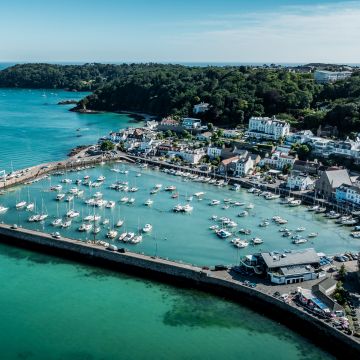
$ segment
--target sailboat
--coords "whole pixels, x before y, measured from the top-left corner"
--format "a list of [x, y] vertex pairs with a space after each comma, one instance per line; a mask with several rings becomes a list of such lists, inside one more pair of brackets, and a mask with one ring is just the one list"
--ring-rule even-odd
[[33, 211], [35, 206], [34, 202], [30, 202], [30, 197], [29, 188], [28, 190], [28, 202], [26, 206], [26, 211]]
[[20, 200], [21, 193], [20, 191], [19, 198], [19, 199], [17, 203], [16, 204], [16, 209], [19, 210], [24, 209], [27, 204], [27, 202], [23, 200]]

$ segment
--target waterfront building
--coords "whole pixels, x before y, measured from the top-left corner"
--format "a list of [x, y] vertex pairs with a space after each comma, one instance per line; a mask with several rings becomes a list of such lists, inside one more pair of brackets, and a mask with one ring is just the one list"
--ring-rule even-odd
[[336, 72], [332, 71], [320, 70], [316, 70], [314, 73], [314, 78], [317, 83], [328, 83], [346, 79], [347, 78], [351, 76], [352, 72], [350, 71], [338, 71]]
[[206, 153], [204, 149], [180, 149], [182, 150], [174, 151], [168, 151], [168, 156], [171, 158], [175, 157], [179, 157], [184, 161], [190, 164], [198, 164], [200, 161], [202, 157], [206, 155]]
[[315, 181], [312, 179], [305, 173], [300, 172], [295, 170], [293, 170], [288, 177], [286, 185], [286, 187], [290, 189], [291, 190], [298, 190], [302, 191], [311, 189], [314, 185]]
[[323, 172], [320, 177], [316, 182], [315, 189], [318, 195], [322, 195], [326, 198], [330, 198], [334, 196], [336, 189], [343, 184], [352, 185], [347, 169], [333, 169], [329, 168], [329, 169]]
[[265, 252], [252, 255], [248, 255], [243, 259], [241, 261], [240, 265], [245, 266], [248, 270], [252, 269], [257, 274], [266, 274], [267, 278], [273, 283], [278, 284], [285, 284], [298, 283], [318, 278], [317, 270], [320, 264], [320, 258], [312, 247], [308, 249], [287, 251], [283, 253], [273, 252]]
[[314, 135], [311, 130], [304, 130], [293, 133], [292, 133], [286, 136], [286, 143], [292, 144], [299, 143], [301, 144], [306, 143], [312, 140], [314, 136]]
[[254, 163], [250, 155], [250, 154], [247, 153], [245, 156], [239, 158], [239, 159], [235, 164], [235, 171], [234, 175], [238, 177], [242, 177], [247, 175], [254, 167]]
[[336, 200], [340, 202], [345, 202], [350, 204], [359, 205], [360, 205], [360, 190], [359, 186], [346, 184], [342, 184], [336, 189], [335, 196]]
[[209, 108], [209, 104], [207, 103], [201, 102], [201, 103], [194, 105], [193, 109], [193, 113], [196, 114], [202, 113], [206, 112]]
[[214, 158], [221, 157], [222, 152], [222, 148], [215, 147], [211, 146], [210, 145], [207, 149], [207, 156], [212, 159]]
[[278, 152], [274, 152], [270, 158], [268, 157], [263, 158], [260, 162], [260, 166], [268, 165], [269, 167], [274, 169], [281, 170], [283, 169], [285, 165], [288, 165], [292, 167], [296, 159], [295, 157], [288, 155], [285, 153]]
[[320, 165], [317, 161], [309, 161], [295, 160], [294, 164], [293, 165], [293, 170], [308, 174], [315, 175], [318, 173]]
[[249, 121], [248, 131], [245, 133], [249, 137], [253, 137], [259, 139], [264, 138], [266, 139], [277, 140], [290, 134], [290, 126], [287, 122], [279, 120], [274, 116], [272, 118], [266, 117], [251, 117]]
[[227, 159], [222, 160], [219, 166], [218, 170], [220, 174], [226, 174], [230, 176], [241, 177], [247, 175], [254, 167], [254, 161], [250, 153], [246, 150], [242, 150], [241, 154], [238, 154]]

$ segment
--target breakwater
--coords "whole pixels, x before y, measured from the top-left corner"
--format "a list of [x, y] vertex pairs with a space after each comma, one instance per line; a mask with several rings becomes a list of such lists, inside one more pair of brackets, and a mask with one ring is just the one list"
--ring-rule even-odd
[[108, 266], [114, 269], [150, 278], [158, 279], [183, 286], [192, 287], [215, 293], [221, 296], [230, 297], [237, 301], [248, 305], [280, 322], [285, 324], [337, 355], [342, 357], [360, 354], [360, 343], [352, 338], [298, 308], [289, 305], [259, 290], [244, 286], [229, 273], [224, 271], [214, 271], [186, 264], [179, 263], [164, 259], [129, 252], [123, 253], [110, 251], [101, 246], [91, 243], [87, 243], [67, 238], [55, 239], [48, 234], [20, 228], [14, 229], [7, 225], [0, 223], [0, 239], [8, 243], [27, 247], [69, 257], [96, 265]]

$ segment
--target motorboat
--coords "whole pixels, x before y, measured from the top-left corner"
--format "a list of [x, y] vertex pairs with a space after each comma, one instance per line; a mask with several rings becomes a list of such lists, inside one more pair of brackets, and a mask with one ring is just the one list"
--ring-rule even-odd
[[318, 233], [317, 232], [313, 232], [309, 234], [308, 235], [309, 238], [313, 238], [318, 236]]
[[300, 206], [301, 204], [301, 200], [297, 199], [295, 200], [294, 200], [290, 202], [289, 201], [289, 206], [293, 207]]
[[120, 202], [125, 203], [127, 203], [129, 199], [128, 197], [124, 197], [120, 199]]
[[211, 230], [218, 230], [219, 229], [219, 225], [212, 225], [208, 228]]
[[109, 230], [109, 231], [106, 235], [107, 238], [112, 239], [116, 238], [118, 234], [118, 232], [117, 231], [112, 229], [113, 230]]
[[319, 207], [316, 211], [315, 209], [315, 213], [325, 213], [326, 211], [326, 207]]
[[79, 189], [76, 187], [72, 188], [69, 190], [69, 193], [74, 195], [78, 193]]
[[230, 227], [236, 227], [237, 225], [237, 223], [233, 221], [229, 221], [231, 222], [227, 223], [227, 226]]
[[60, 201], [64, 199], [66, 195], [63, 193], [59, 193], [58, 195], [57, 193], [56, 200], [59, 201]]
[[124, 220], [120, 219], [119, 219], [116, 224], [116, 227], [120, 227], [124, 224]]
[[249, 242], [245, 240], [238, 239], [234, 239], [231, 241], [234, 246], [238, 248], [244, 248], [248, 246], [249, 244]]
[[266, 227], [270, 224], [269, 221], [264, 221], [260, 223], [259, 226], [262, 227]]
[[48, 214], [44, 213], [43, 214], [39, 214], [38, 216], [38, 220], [36, 220], [40, 222], [45, 220], [48, 216]]
[[53, 220], [51, 224], [55, 227], [63, 225], [62, 224], [62, 219], [60, 218], [55, 219], [54, 222]]
[[309, 211], [315, 211], [319, 209], [321, 207], [318, 205], [312, 205], [314, 206], [310, 206], [306, 209]]
[[296, 232], [301, 232], [306, 230], [306, 228], [304, 227], [298, 227], [297, 229], [296, 227]]
[[100, 221], [101, 217], [100, 215], [89, 215], [85, 217], [84, 220], [84, 221], [88, 221], [93, 222]]
[[192, 211], [193, 209], [193, 207], [191, 205], [187, 204], [184, 206], [183, 205], [182, 211], [187, 213]]
[[253, 245], [259, 245], [263, 243], [263, 240], [260, 238], [254, 237], [256, 238], [254, 238], [251, 240]]
[[129, 242], [132, 244], [137, 244], [141, 242], [143, 238], [142, 239], [142, 235], [137, 235], [133, 237]]
[[54, 191], [61, 191], [62, 189], [62, 185], [58, 184], [60, 185], [53, 186], [49, 189], [51, 190]]
[[246, 229], [242, 228], [239, 230], [239, 234], [240, 233], [247, 235], [250, 235], [251, 234], [251, 230], [250, 229]]
[[62, 222], [61, 227], [64, 228], [69, 228], [71, 226], [72, 222], [71, 220], [67, 220], [67, 221]]
[[179, 212], [183, 211], [183, 206], [182, 206], [179, 204], [173, 207], [173, 209], [174, 212]]
[[225, 229], [220, 229], [216, 231], [216, 235], [219, 237], [223, 239], [227, 238], [231, 236], [231, 232], [230, 232]]
[[28, 203], [26, 206], [26, 211], [33, 211], [35, 207], [35, 204], [33, 203]]
[[140, 189], [137, 187], [131, 187], [130, 189], [129, 187], [129, 192], [136, 192]]
[[19, 210], [23, 209], [26, 205], [27, 203], [26, 201], [22, 201], [16, 204], [16, 209]]
[[92, 228], [92, 224], [90, 223], [83, 223], [83, 225], [82, 223], [78, 229], [78, 231], [82, 232], [86, 232], [91, 230]]
[[147, 224], [143, 227], [142, 231], [145, 233], [147, 233], [151, 231], [152, 230], [152, 226], [151, 224]]
[[119, 239], [119, 241], [123, 241], [127, 235], [129, 233], [126, 232], [122, 232], [124, 233], [120, 234]]
[[177, 188], [173, 185], [171, 185], [166, 187], [165, 186], [165, 191], [175, 191], [176, 189]]
[[206, 193], [202, 192], [197, 192], [193, 194], [195, 195], [194, 196], [198, 198], [204, 195]]
[[79, 212], [74, 210], [71, 210], [67, 212], [66, 216], [70, 218], [74, 218], [80, 216], [80, 213]]
[[58, 232], [55, 232], [51, 233], [51, 236], [56, 239], [60, 239], [61, 237], [60, 233]]
[[135, 234], [136, 233], [130, 232], [128, 233], [127, 233], [123, 240], [125, 242], [129, 242], [134, 238]]
[[5, 214], [3, 213], [7, 212], [8, 208], [0, 205], [0, 214]]
[[144, 205], [149, 206], [151, 206], [153, 204], [153, 200], [149, 199], [147, 199], [144, 204]]
[[253, 209], [254, 208], [254, 204], [250, 203], [246, 206], [246, 209]]
[[294, 244], [302, 244], [307, 242], [308, 240], [304, 238], [299, 238], [301, 239], [296, 239], [292, 241]]
[[71, 184], [72, 182], [72, 180], [67, 178], [63, 179], [62, 178], [61, 182], [67, 184]]
[[248, 215], [248, 212], [245, 210], [241, 212], [238, 214], [238, 217], [244, 217]]
[[107, 202], [109, 203], [106, 204], [106, 208], [110, 208], [111, 209], [115, 207], [115, 202], [111, 200]]
[[126, 203], [130, 204], [133, 204], [135, 202], [135, 198], [131, 198], [127, 200], [129, 201]]
[[98, 177], [96, 181], [101, 182], [102, 182], [106, 179], [105, 176], [102, 175]]

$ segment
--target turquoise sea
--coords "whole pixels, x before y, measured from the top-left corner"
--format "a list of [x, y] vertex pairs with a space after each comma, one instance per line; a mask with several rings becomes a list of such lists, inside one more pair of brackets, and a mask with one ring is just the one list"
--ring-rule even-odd
[[[277, 359], [327, 359], [332, 358], [303, 338], [284, 327], [246, 308], [210, 295], [143, 280], [0, 244], [0, 334], [0, 349], [1, 359], [185, 359], [266, 359], [273, 354]], [[70, 148], [78, 144], [91, 142], [111, 129], [127, 126], [132, 120], [124, 115], [107, 114], [86, 116], [71, 113], [64, 107], [54, 105], [59, 100], [83, 95], [58, 91], [40, 91], [16, 90], [0, 90], [0, 150], [1, 168], [22, 167], [44, 161], [63, 158]], [[208, 204], [199, 202], [194, 204], [194, 214], [189, 216], [175, 215], [170, 210], [174, 202], [164, 191], [156, 195], [153, 209], [145, 209], [141, 202], [148, 196], [149, 187], [157, 183], [176, 183], [182, 196], [198, 187], [205, 187], [208, 197], [229, 198], [229, 194], [206, 185], [184, 183], [172, 177], [166, 177], [161, 173], [144, 170], [141, 177], [134, 176], [140, 170], [133, 168], [129, 173], [129, 181], [143, 189], [134, 195], [137, 199], [133, 207], [124, 205], [119, 211], [129, 225], [123, 225], [135, 230], [139, 223], [150, 222], [154, 223], [154, 232], [139, 245], [139, 251], [154, 251], [157, 240], [159, 255], [177, 257], [192, 262], [236, 261], [238, 254], [230, 245], [212, 236], [208, 229]], [[21, 197], [35, 199], [38, 209], [43, 201], [53, 217], [58, 209], [53, 198], [55, 194], [47, 191], [51, 183], [56, 184], [61, 178], [53, 177], [30, 187], [21, 187], [0, 198], [0, 203], [7, 203], [12, 207], [2, 220], [20, 223], [27, 214], [13, 209], [16, 199]], [[259, 217], [248, 217], [255, 222], [265, 215], [260, 203], [245, 193], [234, 194], [254, 203]], [[108, 177], [107, 185], [115, 175], [107, 166], [101, 169], [90, 170], [88, 174], [94, 177], [101, 172]], [[104, 197], [122, 195], [103, 187]], [[111, 220], [119, 215], [118, 207], [106, 214]], [[80, 131], [84, 138], [75, 137], [77, 127], [88, 131]], [[181, 241], [179, 234], [185, 227], [187, 232]], [[58, 211], [63, 214], [67, 205], [61, 204]], [[85, 215], [87, 208], [80, 208], [80, 200], [77, 200], [80, 211]], [[68, 176], [77, 178], [80, 174], [72, 173]], [[170, 218], [177, 218], [175, 222], [167, 224]], [[304, 217], [302, 210], [297, 210], [300, 217]], [[289, 241], [283, 240], [287, 247]]]

